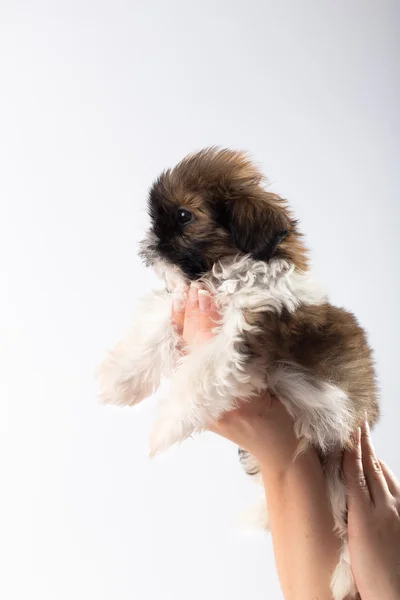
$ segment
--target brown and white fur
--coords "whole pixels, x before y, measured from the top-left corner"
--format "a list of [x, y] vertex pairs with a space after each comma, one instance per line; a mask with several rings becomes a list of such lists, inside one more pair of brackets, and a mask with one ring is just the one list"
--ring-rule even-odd
[[[264, 188], [262, 175], [243, 153], [211, 148], [187, 157], [174, 168], [163, 173], [152, 186], [149, 197], [151, 228], [142, 243], [141, 254], [165, 282], [165, 289], [146, 296], [126, 338], [111, 351], [101, 370], [102, 397], [109, 403], [135, 405], [156, 390], [162, 377], [170, 377], [170, 393], [160, 404], [158, 417], [151, 439], [151, 453], [159, 452], [197, 432], [205, 431], [208, 423], [235, 407], [238, 399], [248, 399], [266, 388], [279, 397], [293, 417], [300, 448], [310, 444], [316, 447], [324, 467], [336, 531], [342, 542], [340, 558], [332, 580], [332, 590], [335, 600], [354, 597], [357, 593], [351, 571], [347, 542], [346, 498], [341, 469], [342, 450], [351, 444], [352, 433], [367, 415], [371, 426], [377, 421], [379, 414], [374, 363], [365, 333], [351, 313], [331, 305], [311, 274], [302, 236], [284, 200]], [[179, 338], [171, 322], [172, 292], [183, 293], [186, 284], [198, 279], [214, 296], [221, 315], [214, 337], [185, 356], [182, 352]], [[255, 459], [242, 451], [240, 459], [250, 475], [259, 472]]]

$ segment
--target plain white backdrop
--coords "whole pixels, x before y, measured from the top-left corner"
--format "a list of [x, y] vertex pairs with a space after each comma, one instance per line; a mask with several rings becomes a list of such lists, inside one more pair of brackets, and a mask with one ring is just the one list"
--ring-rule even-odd
[[221, 600], [281, 600], [269, 537], [244, 537], [236, 531], [235, 518], [257, 493], [238, 467], [235, 446], [208, 433], [153, 461], [148, 460], [148, 434], [154, 414], [154, 398], [135, 409], [103, 408], [97, 402], [93, 374], [106, 349], [126, 330], [137, 298], [150, 287], [152, 278], [142, 267], [135, 252], [147, 223], [145, 211], [146, 194], [153, 177], [189, 152], [213, 144], [249, 150], [270, 177], [273, 189], [291, 200], [312, 249], [315, 268], [336, 303], [352, 308], [368, 331], [376, 354], [382, 391], [383, 417], [373, 437], [380, 454], [400, 476], [399, 428], [398, 341], [400, 186], [397, 163], [399, 156], [399, 7], [395, 0], [284, 1], [84, 0], [0, 0], [0, 358], [0, 596], [5, 600]]

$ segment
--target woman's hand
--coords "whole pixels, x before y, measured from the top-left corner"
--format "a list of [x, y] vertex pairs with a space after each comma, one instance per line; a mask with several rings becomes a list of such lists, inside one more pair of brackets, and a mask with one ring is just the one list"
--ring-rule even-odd
[[[333, 532], [333, 523], [325, 486], [324, 476], [315, 451], [311, 448], [294, 461], [298, 441], [294, 433], [292, 420], [281, 403], [266, 392], [240, 404], [237, 409], [223, 415], [220, 420], [209, 425], [210, 429], [252, 453], [259, 461], [267, 494], [270, 522], [278, 570], [285, 596], [291, 599], [310, 597], [331, 598], [329, 581], [338, 556], [338, 541]], [[345, 454], [344, 469], [349, 493], [348, 504], [349, 541], [353, 572], [363, 600], [399, 600], [400, 593], [400, 484], [387, 467], [376, 459], [367, 426], [358, 438], [354, 450]], [[220, 317], [209, 294], [193, 284], [189, 289], [187, 301], [177, 296], [174, 303], [173, 318], [189, 353], [192, 346], [204, 343], [214, 335], [213, 328], [218, 324]]]
[[354, 449], [345, 453], [344, 462], [344, 470], [348, 492], [348, 522], [349, 544], [353, 572], [362, 600], [400, 600], [400, 484], [388, 467], [376, 458], [367, 423], [362, 430], [358, 430]]
[[[322, 600], [331, 600], [330, 579], [338, 559], [339, 543], [333, 532], [334, 525], [327, 496], [324, 475], [315, 449], [310, 448], [294, 461], [298, 441], [294, 433], [292, 420], [281, 402], [265, 392], [259, 396], [240, 403], [237, 409], [223, 415], [219, 421], [208, 424], [211, 430], [232, 441], [255, 456], [259, 462], [267, 497], [269, 523], [273, 541], [278, 572], [286, 600], [300, 600], [315, 598]], [[173, 319], [183, 339], [187, 353], [195, 345], [205, 343], [213, 336], [213, 329], [218, 323], [220, 317], [209, 294], [192, 284], [186, 302], [179, 296], [175, 297]]]
[[[237, 409], [223, 415], [220, 420], [209, 424], [210, 430], [230, 440], [256, 457], [266, 470], [269, 466], [276, 473], [292, 464], [298, 441], [294, 433], [292, 420], [281, 403], [266, 391], [248, 401], [242, 401]], [[181, 294], [174, 297], [173, 320], [182, 338], [188, 352], [194, 346], [205, 342], [213, 336], [213, 332], [220, 320], [220, 316], [209, 293], [199, 288], [198, 284], [192, 284], [188, 291], [187, 300], [183, 300]]]
[[185, 298], [181, 292], [174, 293], [173, 300], [173, 308], [172, 319], [188, 351], [194, 346], [202, 343], [213, 337], [213, 329], [218, 323], [220, 318], [210, 294], [205, 290], [201, 289], [198, 284], [192, 283], [188, 290]]

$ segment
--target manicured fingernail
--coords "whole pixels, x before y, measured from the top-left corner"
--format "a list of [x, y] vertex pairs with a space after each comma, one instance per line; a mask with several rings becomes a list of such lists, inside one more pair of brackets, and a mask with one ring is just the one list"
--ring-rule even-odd
[[175, 312], [182, 312], [185, 310], [186, 300], [186, 295], [184, 292], [174, 291], [173, 294], [173, 307]]
[[367, 412], [365, 410], [364, 421], [364, 427], [365, 431], [369, 434], [370, 432], [369, 421]]
[[198, 293], [200, 312], [205, 313], [209, 311], [210, 305], [211, 300], [210, 293], [206, 290], [199, 289]]
[[196, 304], [198, 300], [198, 292], [200, 287], [198, 283], [194, 282], [192, 282], [190, 286], [188, 298], [191, 304]]

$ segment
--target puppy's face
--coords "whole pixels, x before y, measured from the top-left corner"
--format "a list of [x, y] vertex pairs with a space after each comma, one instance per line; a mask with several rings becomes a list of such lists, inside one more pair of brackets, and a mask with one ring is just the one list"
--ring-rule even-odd
[[275, 257], [285, 258], [295, 263], [298, 268], [306, 268], [305, 252], [296, 229], [296, 223], [291, 219], [284, 201], [274, 194], [266, 192], [261, 185], [262, 176], [242, 153], [211, 148], [187, 157], [174, 168], [163, 173], [155, 182], [150, 191], [148, 205], [151, 222], [151, 228], [142, 244], [141, 254], [147, 264], [155, 266], [161, 261], [178, 268], [188, 279], [195, 280], [209, 271], [216, 262], [241, 254], [250, 254], [256, 259], [268, 261]]

